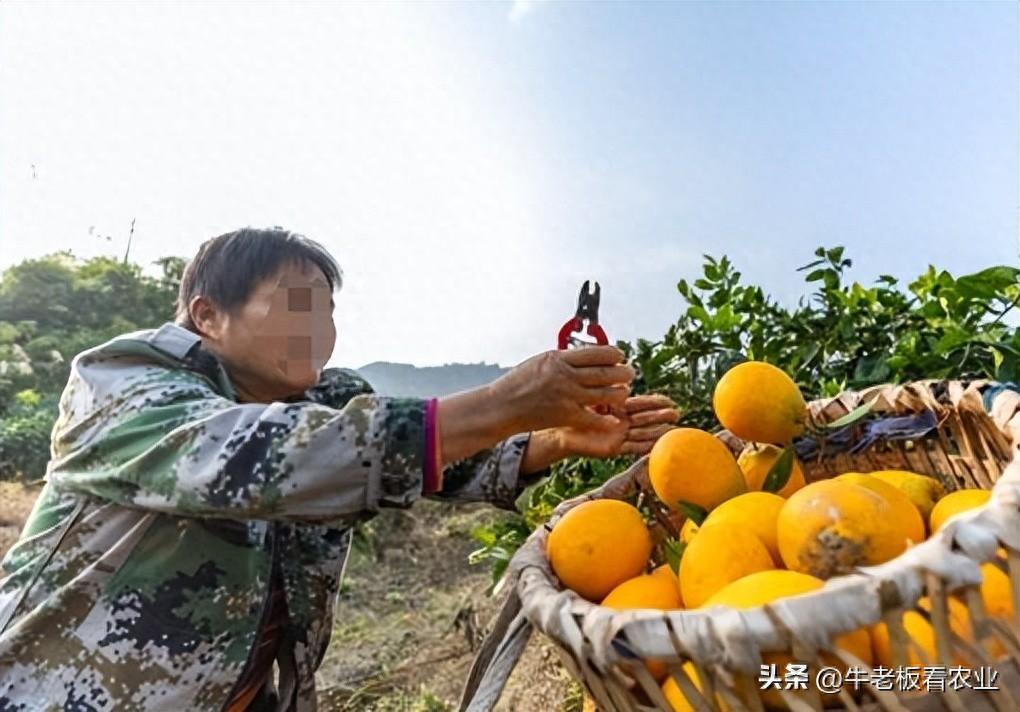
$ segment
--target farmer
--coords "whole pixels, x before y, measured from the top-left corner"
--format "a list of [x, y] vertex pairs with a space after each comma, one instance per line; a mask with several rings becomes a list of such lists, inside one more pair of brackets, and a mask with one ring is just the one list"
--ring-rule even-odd
[[8, 577], [0, 579], [0, 710], [314, 710], [314, 674], [327, 647], [336, 597], [355, 524], [385, 507], [406, 507], [422, 496], [453, 502], [487, 501], [509, 509], [522, 489], [561, 457], [644, 453], [678, 418], [672, 402], [661, 396], [628, 397], [633, 371], [612, 346], [544, 353], [529, 359], [487, 386], [440, 399], [380, 397], [353, 370], [323, 369], [335, 345], [332, 295], [340, 285], [340, 269], [321, 245], [286, 231], [244, 229], [206, 241], [182, 277], [175, 324], [121, 336], [77, 356], [61, 399], [46, 484], [18, 542], [2, 562]]

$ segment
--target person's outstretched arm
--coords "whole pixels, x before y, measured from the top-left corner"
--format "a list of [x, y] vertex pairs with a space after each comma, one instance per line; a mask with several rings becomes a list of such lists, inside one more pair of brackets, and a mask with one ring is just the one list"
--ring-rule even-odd
[[[516, 500], [525, 487], [549, 473], [549, 468], [560, 460], [573, 456], [610, 457], [623, 454], [646, 454], [661, 435], [675, 426], [679, 413], [671, 399], [661, 395], [643, 395], [626, 399], [622, 406], [613, 408], [610, 417], [587, 417], [579, 426], [553, 427], [512, 436], [492, 447], [450, 464], [444, 452], [437, 453], [442, 466], [435, 465], [440, 474], [431, 490], [426, 476], [426, 493], [431, 497], [451, 501], [489, 501], [503, 508], [512, 509]], [[455, 405], [467, 412], [478, 406], [469, 395]], [[441, 407], [438, 419], [440, 429], [443, 422]]]
[[[425, 464], [436, 452], [427, 452], [426, 420], [428, 400], [358, 395], [340, 410], [312, 402], [256, 404], [240, 404], [220, 396], [206, 379], [194, 372], [162, 366], [100, 349], [76, 357], [54, 431], [53, 458], [47, 478], [55, 488], [95, 496], [125, 505], [184, 515], [237, 518], [323, 520], [354, 519], [385, 506], [406, 506], [422, 495]], [[541, 429], [560, 422], [578, 426], [616, 419], [592, 413], [584, 406], [601, 403], [618, 406], [626, 399], [631, 372], [616, 349], [586, 356], [580, 365], [561, 356], [537, 356], [479, 393], [454, 400], [454, 406], [472, 403], [488, 412], [439, 407], [442, 424], [435, 440], [451, 460], [465, 458], [520, 432]]]

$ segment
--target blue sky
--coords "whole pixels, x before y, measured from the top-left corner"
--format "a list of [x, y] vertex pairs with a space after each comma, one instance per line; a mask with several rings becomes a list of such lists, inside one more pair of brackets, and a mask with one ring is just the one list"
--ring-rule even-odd
[[612, 338], [656, 338], [682, 308], [675, 282], [696, 273], [703, 253], [728, 254], [747, 277], [787, 301], [804, 293], [794, 268], [810, 260], [815, 246], [844, 244], [856, 264], [851, 276], [868, 282], [882, 272], [909, 279], [931, 263], [960, 273], [1018, 260], [1020, 29], [1017, 3], [629, 3], [537, 2], [295, 6], [281, 4], [0, 6], [0, 267], [57, 248], [84, 254], [120, 253], [130, 220], [137, 217], [135, 257], [146, 261], [167, 253], [190, 255], [203, 239], [243, 224], [282, 224], [322, 240], [344, 263], [348, 283], [339, 299], [340, 344], [333, 361], [357, 366], [376, 359], [426, 364], [484, 360], [511, 364], [552, 345], [554, 332], [570, 313], [580, 281], [594, 277], [603, 284], [603, 321]]
[[557, 140], [562, 181], [576, 184], [578, 174], [594, 180], [571, 195], [575, 215], [589, 212], [588, 232], [601, 250], [614, 251], [620, 239], [665, 255], [670, 267], [681, 267], [701, 251], [731, 253], [754, 276], [781, 291], [793, 264], [804, 262], [818, 243], [845, 243], [864, 277], [884, 271], [910, 277], [930, 262], [964, 271], [1017, 258], [1018, 158], [1018, 5], [1014, 3], [717, 3], [592, 4], [579, 13], [570, 4], [541, 5], [491, 47], [512, 70]]

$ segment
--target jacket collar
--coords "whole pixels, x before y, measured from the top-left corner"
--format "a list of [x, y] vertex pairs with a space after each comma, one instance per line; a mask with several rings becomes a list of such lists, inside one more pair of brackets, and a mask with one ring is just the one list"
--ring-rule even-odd
[[201, 336], [173, 322], [167, 322], [158, 329], [154, 331], [145, 339], [150, 346], [166, 354], [185, 367], [209, 378], [227, 398], [237, 401], [237, 394], [221, 361], [210, 351], [202, 346]]

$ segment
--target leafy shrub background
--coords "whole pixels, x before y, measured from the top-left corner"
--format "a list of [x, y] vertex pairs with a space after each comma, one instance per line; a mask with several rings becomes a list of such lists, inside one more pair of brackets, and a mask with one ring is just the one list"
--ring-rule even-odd
[[[960, 277], [932, 267], [905, 286], [889, 275], [879, 275], [871, 286], [846, 280], [846, 270], [853, 265], [842, 247], [816, 249], [813, 260], [799, 269], [811, 292], [792, 307], [785, 307], [757, 286], [741, 282], [741, 274], [728, 258], [705, 256], [701, 277], [676, 284], [681, 299], [679, 319], [660, 340], [619, 344], [639, 371], [634, 391], [664, 393], [672, 397], [684, 412], [680, 425], [711, 430], [719, 428], [711, 407], [711, 394], [720, 375], [742, 359], [770, 361], [791, 374], [808, 400], [835, 395], [846, 389], [940, 377], [1016, 380], [1020, 363], [1020, 338], [1015, 311], [1020, 301], [1020, 269], [1001, 265]], [[474, 562], [490, 561], [495, 580], [500, 577], [510, 557], [531, 530], [547, 519], [558, 503], [597, 486], [631, 462], [626, 457], [611, 461], [572, 459], [556, 464], [551, 477], [526, 491], [518, 503], [521, 516], [508, 516], [473, 532], [481, 547], [471, 556]]]
[[20, 477], [31, 480], [43, 476], [49, 456], [49, 438], [56, 415], [58, 399], [67, 379], [71, 359], [78, 353], [122, 333], [158, 325], [171, 318], [179, 282], [186, 261], [172, 256], [158, 260], [159, 276], [143, 275], [141, 266], [105, 257], [81, 260], [65, 252], [23, 262], [5, 271], [0, 279], [0, 480]]

